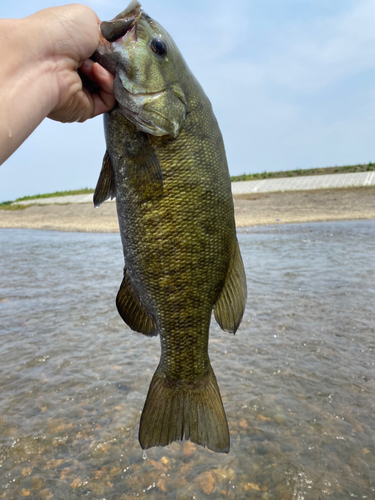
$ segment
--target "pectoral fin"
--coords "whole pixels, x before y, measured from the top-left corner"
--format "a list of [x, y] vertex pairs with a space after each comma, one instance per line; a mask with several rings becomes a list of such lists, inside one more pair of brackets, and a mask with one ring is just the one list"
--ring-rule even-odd
[[107, 150], [103, 159], [102, 167], [95, 191], [93, 199], [95, 207], [99, 207], [103, 202], [110, 198], [112, 199], [115, 198], [115, 183], [114, 174], [110, 158]]
[[124, 271], [124, 277], [117, 295], [116, 304], [118, 311], [123, 320], [131, 329], [149, 336], [156, 336], [158, 332], [156, 326], [154, 319], [148, 314], [134, 292], [125, 268]]
[[139, 132], [137, 137], [138, 141], [137, 145], [133, 147], [134, 151], [128, 151], [126, 165], [129, 178], [129, 187], [137, 193], [140, 202], [144, 202], [152, 199], [159, 198], [163, 192], [163, 177], [158, 158], [153, 148], [148, 141], [146, 134]]
[[214, 307], [214, 315], [216, 320], [222, 329], [231, 333], [235, 333], [241, 322], [244, 312], [246, 303], [247, 295], [246, 277], [243, 263], [238, 243], [236, 239], [235, 251], [230, 263], [224, 286]]

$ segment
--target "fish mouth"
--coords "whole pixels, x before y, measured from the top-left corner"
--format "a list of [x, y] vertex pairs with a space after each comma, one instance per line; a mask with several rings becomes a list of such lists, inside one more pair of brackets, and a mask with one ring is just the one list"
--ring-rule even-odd
[[113, 55], [113, 48], [112, 43], [117, 41], [124, 37], [129, 31], [134, 30], [142, 14], [141, 4], [137, 0], [133, 0], [125, 10], [118, 15], [111, 21], [102, 21], [100, 25], [100, 32], [99, 45], [96, 51], [91, 57], [91, 59], [97, 62], [115, 76], [117, 63]]
[[133, 0], [125, 10], [118, 15], [111, 21], [105, 21], [101, 22], [100, 27], [100, 31], [102, 36], [107, 42], [111, 43], [123, 37], [129, 31], [135, 26], [142, 12], [141, 5], [137, 0]]

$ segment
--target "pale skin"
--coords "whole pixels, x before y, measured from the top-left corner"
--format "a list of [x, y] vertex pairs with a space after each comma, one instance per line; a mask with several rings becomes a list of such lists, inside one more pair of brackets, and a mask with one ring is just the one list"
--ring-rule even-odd
[[[115, 103], [113, 92], [113, 76], [100, 65], [88, 59], [99, 45], [99, 19], [93, 10], [84, 5], [72, 4], [66, 6], [49, 8], [22, 19], [0, 19], [0, 165], [8, 158], [46, 117], [62, 122], [82, 122], [112, 109]], [[84, 87], [77, 68], [86, 76], [101, 88], [98, 92], [92, 93]]]

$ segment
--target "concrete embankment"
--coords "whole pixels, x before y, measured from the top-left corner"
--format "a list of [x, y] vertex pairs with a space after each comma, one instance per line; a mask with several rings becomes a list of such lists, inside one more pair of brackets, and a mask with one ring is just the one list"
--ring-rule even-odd
[[[351, 187], [366, 187], [375, 186], [375, 171], [369, 172], [351, 173], [345, 174], [308, 176], [258, 180], [252, 181], [241, 181], [232, 183], [232, 191], [233, 195], [239, 195], [256, 193], [298, 191], [327, 189]], [[42, 198], [17, 202], [17, 204], [24, 205], [64, 204], [73, 203], [79, 204], [86, 203], [92, 203], [93, 199], [93, 194], [76, 195], [57, 197]]]
[[[375, 186], [368, 187], [311, 190], [297, 191], [286, 191], [234, 194], [234, 199], [236, 222], [237, 227], [303, 222], [327, 221], [355, 219], [375, 219]], [[118, 232], [118, 225], [115, 203], [107, 202], [97, 209], [92, 206], [92, 195], [78, 195], [72, 201], [71, 197], [62, 197], [58, 203], [50, 204], [42, 203], [17, 210], [0, 210], [0, 228], [26, 228], [52, 230], [90, 232]], [[82, 201], [86, 197], [87, 201]]]

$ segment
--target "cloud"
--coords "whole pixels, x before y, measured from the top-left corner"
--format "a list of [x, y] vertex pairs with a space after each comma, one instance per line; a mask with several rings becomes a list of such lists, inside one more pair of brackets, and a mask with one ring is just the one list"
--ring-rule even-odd
[[267, 76], [267, 81], [287, 86], [292, 89], [306, 91], [319, 89], [331, 84], [339, 79], [348, 78], [359, 73], [373, 68], [375, 57], [375, 3], [371, 0], [357, 0], [349, 10], [335, 17], [314, 20], [310, 25], [301, 27], [296, 30], [289, 29], [284, 32], [285, 42], [281, 46], [277, 54], [263, 65], [264, 72]]

